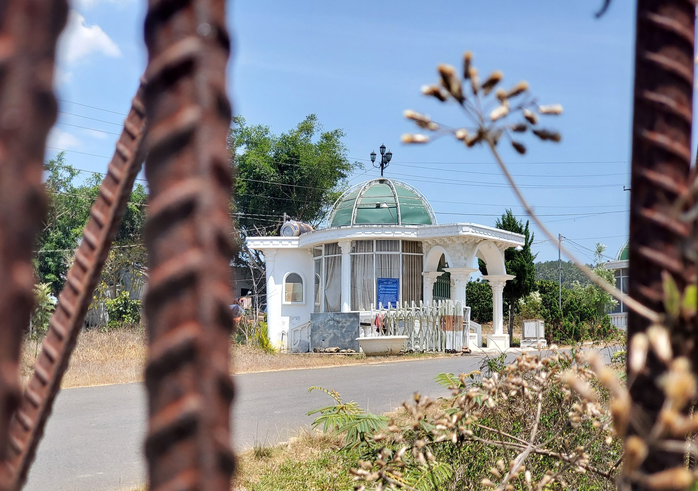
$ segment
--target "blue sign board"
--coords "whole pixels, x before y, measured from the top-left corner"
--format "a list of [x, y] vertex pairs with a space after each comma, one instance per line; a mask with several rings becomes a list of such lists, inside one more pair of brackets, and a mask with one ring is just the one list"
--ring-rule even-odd
[[377, 305], [381, 304], [385, 307], [391, 306], [395, 306], [399, 300], [399, 279], [395, 278], [377, 278]]

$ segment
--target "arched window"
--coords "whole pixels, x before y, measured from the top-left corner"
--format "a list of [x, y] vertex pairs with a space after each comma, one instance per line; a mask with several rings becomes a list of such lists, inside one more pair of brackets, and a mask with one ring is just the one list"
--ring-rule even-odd
[[303, 279], [298, 273], [290, 273], [285, 277], [284, 284], [284, 303], [304, 303], [304, 296]]

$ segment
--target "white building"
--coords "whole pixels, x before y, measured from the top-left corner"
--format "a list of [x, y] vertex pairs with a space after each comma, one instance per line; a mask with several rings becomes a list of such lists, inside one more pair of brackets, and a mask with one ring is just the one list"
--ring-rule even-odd
[[370, 312], [372, 306], [394, 302], [431, 302], [436, 299], [450, 298], [466, 306], [466, 284], [477, 269], [477, 258], [486, 261], [488, 274], [484, 278], [492, 284], [494, 334], [487, 337], [488, 346], [509, 347], [509, 336], [503, 332], [503, 309], [502, 292], [506, 282], [514, 277], [505, 271], [504, 250], [525, 245], [522, 235], [486, 226], [467, 223], [437, 224], [432, 207], [419, 191], [405, 183], [381, 177], [355, 186], [343, 194], [331, 211], [328, 228], [292, 236], [248, 237], [249, 248], [263, 251], [266, 261], [268, 329], [271, 340], [279, 347], [285, 346], [293, 329], [308, 323], [312, 312]]
[[[627, 241], [619, 251], [615, 260], [606, 263], [606, 268], [615, 272], [615, 285], [622, 293], [624, 298], [628, 293], [629, 246]], [[621, 299], [610, 314], [611, 323], [616, 327], [623, 330], [627, 329], [627, 316], [628, 311], [624, 301]]]

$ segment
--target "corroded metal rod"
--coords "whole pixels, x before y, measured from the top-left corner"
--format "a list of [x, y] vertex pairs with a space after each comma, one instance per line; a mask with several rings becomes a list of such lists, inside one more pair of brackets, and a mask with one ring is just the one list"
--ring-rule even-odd
[[142, 166], [144, 155], [142, 141], [145, 129], [145, 108], [142, 101], [144, 86], [142, 82], [132, 104], [105, 176], [99, 188], [98, 196], [90, 211], [90, 216], [83, 232], [83, 238], [76, 252], [75, 261], [68, 272], [66, 284], [60, 295], [56, 309], [50, 320], [49, 329], [44, 339], [41, 352], [35, 363], [33, 376], [24, 391], [20, 406], [10, 426], [10, 454], [7, 465], [12, 476], [12, 489], [18, 490], [23, 486], [32, 463], [48, 417], [73, 351], [95, 288], [98, 282], [113, 239], [118, 231], [136, 177]]
[[149, 267], [149, 282], [145, 305], [149, 344], [146, 378], [150, 418], [145, 446], [150, 490], [195, 489], [202, 491], [228, 490], [234, 465], [229, 426], [233, 386], [229, 371], [229, 337], [233, 327], [229, 306], [231, 298], [229, 265], [233, 249], [228, 211], [232, 184], [226, 148], [226, 138], [232, 112], [225, 91], [225, 71], [231, 43], [225, 27], [225, 2], [221, 0], [187, 0], [176, 2], [150, 0], [145, 25], [145, 36], [148, 54], [146, 105], [150, 128], [147, 140], [148, 154], [146, 168], [151, 197], [146, 232]]
[[32, 262], [32, 252], [47, 208], [42, 181], [43, 163], [47, 135], [57, 117], [57, 104], [53, 91], [53, 71], [57, 38], [66, 22], [68, 9], [66, 0], [9, 0], [0, 4], [0, 490], [9, 489], [8, 475], [2, 471], [2, 465], [8, 457], [9, 429], [10, 420], [20, 401], [20, 387], [18, 377], [18, 365], [22, 335], [29, 323], [33, 301], [34, 276]]
[[[688, 0], [639, 0], [637, 11], [631, 187], [629, 253], [629, 295], [658, 313], [664, 312], [664, 297], [661, 272], [666, 271], [674, 278], [680, 289], [695, 281], [695, 267], [693, 259], [693, 224], [681, 221], [672, 208], [678, 197], [686, 191], [691, 160], [691, 139], [694, 57], [695, 4]], [[637, 378], [630, 388], [633, 405], [631, 412], [634, 421], [649, 424], [655, 422], [664, 400], [664, 393], [656, 383], [666, 367], [651, 355], [647, 363], [647, 370]], [[676, 355], [688, 356], [696, 364], [696, 337], [683, 320], [672, 326], [672, 344]], [[684, 455], [651, 449], [640, 470], [647, 474], [683, 464]], [[628, 321], [628, 340], [649, 327], [646, 319], [630, 310]], [[635, 425], [630, 433], [643, 434], [650, 430]]]

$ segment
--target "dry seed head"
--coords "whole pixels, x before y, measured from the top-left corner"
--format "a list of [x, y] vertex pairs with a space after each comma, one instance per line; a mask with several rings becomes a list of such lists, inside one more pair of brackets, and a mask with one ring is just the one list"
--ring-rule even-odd
[[466, 81], [469, 78], [470, 74], [470, 69], [472, 62], [472, 52], [468, 51], [467, 50], [464, 54], [463, 59], [463, 77]]
[[524, 109], [523, 111], [523, 115], [524, 117], [530, 124], [535, 125], [538, 123], [538, 116], [534, 113], [528, 109]]
[[631, 373], [636, 374], [644, 370], [645, 366], [649, 343], [648, 336], [644, 333], [637, 333], [630, 339], [630, 350], [628, 363]]
[[509, 107], [505, 105], [502, 105], [497, 107], [493, 110], [492, 111], [489, 116], [492, 121], [496, 121], [509, 114]]
[[493, 488], [495, 487], [495, 485], [490, 479], [486, 478], [485, 478], [481, 480], [481, 484], [486, 487]]
[[447, 94], [445, 94], [441, 88], [436, 85], [425, 85], [421, 87], [421, 91], [424, 95], [434, 97], [444, 103], [447, 99]]
[[674, 491], [681, 491], [686, 489], [694, 482], [695, 477], [691, 471], [683, 467], [677, 467], [648, 475], [641, 481], [647, 489], [655, 490]]
[[580, 379], [577, 376], [573, 371], [566, 371], [563, 376], [563, 382], [577, 392], [583, 399], [587, 401], [596, 402], [597, 398], [596, 394], [592, 388], [587, 382]]
[[628, 475], [635, 471], [644, 461], [648, 453], [648, 448], [643, 439], [635, 435], [632, 435], [627, 438], [625, 442], [625, 452], [623, 472], [624, 474]]
[[526, 148], [524, 144], [513, 140], [512, 139], [511, 143], [513, 147], [519, 154], [524, 155], [526, 152]]
[[532, 132], [539, 138], [544, 141], [548, 141], [561, 142], [561, 136], [559, 132], [543, 129], [532, 129]]
[[630, 399], [626, 396], [621, 398], [614, 398], [610, 404], [611, 413], [615, 432], [617, 436], [624, 436], [628, 425], [630, 413]]
[[497, 468], [493, 467], [489, 469], [489, 472], [498, 479], [501, 479], [501, 473]]
[[649, 340], [649, 343], [655, 353], [659, 359], [666, 363], [670, 362], [672, 358], [672, 349], [668, 331], [662, 326], [655, 324], [650, 327], [647, 331], [647, 335]]
[[468, 133], [466, 129], [465, 129], [462, 128], [455, 131], [455, 136], [458, 140], [463, 141], [467, 138], [468, 134]]
[[507, 100], [508, 94], [507, 96], [507, 91], [501, 88], [497, 89], [495, 93], [495, 97], [502, 103]]
[[539, 106], [538, 110], [540, 114], [553, 115], [558, 115], [562, 113], [563, 109], [562, 105], [558, 104], [553, 104], [555, 105], [543, 105]]
[[525, 81], [519, 81], [508, 93], [508, 98], [511, 98], [516, 96], [519, 95], [527, 90], [528, 90], [529, 86], [527, 82]]
[[503, 459], [499, 459], [496, 461], [496, 465], [501, 472], [505, 472], [506, 469], [505, 466]]
[[524, 478], [527, 485], [530, 486], [531, 484], [531, 472], [528, 470], [526, 470], [524, 474]]
[[497, 70], [492, 72], [482, 85], [482, 88], [484, 95], [488, 95], [493, 88], [502, 80], [503, 76], [502, 71]]
[[427, 135], [417, 134], [403, 134], [401, 138], [402, 142], [406, 144], [423, 144], [429, 142], [429, 138]]
[[695, 397], [696, 391], [696, 381], [693, 375], [690, 371], [690, 364], [684, 356], [676, 359], [672, 362], [671, 369], [669, 373], [663, 377], [664, 391], [669, 402], [672, 407], [678, 410], [683, 409], [689, 401]]
[[408, 109], [403, 112], [404, 118], [408, 119], [426, 124], [432, 121], [429, 116], [422, 114], [410, 109]]
[[460, 102], [464, 100], [462, 89], [461, 82], [457, 75], [454, 67], [446, 64], [438, 64], [438, 70], [441, 77], [441, 82], [443, 86], [454, 98]]
[[469, 77], [471, 82], [471, 86], [473, 93], [473, 94], [477, 94], [479, 90], [479, 78], [477, 69], [473, 67], [471, 67], [469, 71]]
[[511, 131], [519, 133], [523, 133], [527, 131], [528, 127], [528, 125], [524, 123], [516, 123], [518, 124], [511, 125], [509, 128]]

